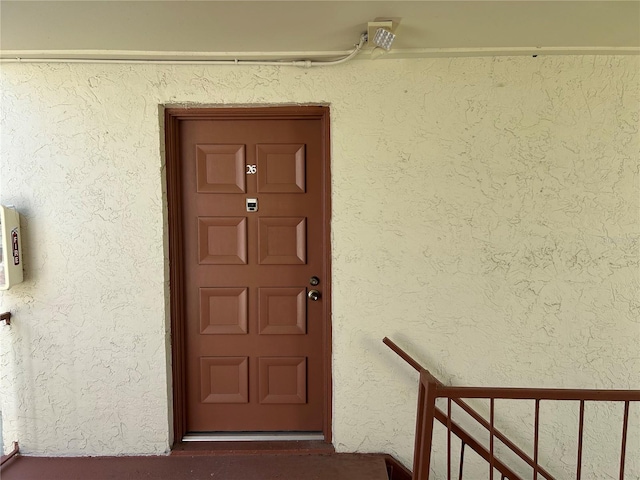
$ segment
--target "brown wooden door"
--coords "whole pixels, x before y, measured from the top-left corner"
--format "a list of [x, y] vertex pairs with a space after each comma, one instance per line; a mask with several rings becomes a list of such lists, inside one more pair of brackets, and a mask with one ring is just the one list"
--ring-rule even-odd
[[[325, 430], [328, 394], [328, 261], [328, 220], [327, 211], [328, 177], [324, 116], [237, 116], [232, 117], [183, 119], [177, 129], [180, 176], [184, 286], [185, 433], [220, 432], [320, 432]], [[311, 289], [320, 292], [320, 299], [315, 301], [308, 298]], [[321, 281], [317, 286], [310, 285], [310, 279], [315, 276]]]

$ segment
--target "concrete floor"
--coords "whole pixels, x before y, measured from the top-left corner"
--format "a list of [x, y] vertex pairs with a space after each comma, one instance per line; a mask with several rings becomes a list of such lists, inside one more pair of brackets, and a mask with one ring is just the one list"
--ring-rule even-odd
[[1, 480], [136, 480], [140, 479], [167, 480], [370, 480], [388, 480], [384, 457], [380, 455], [334, 454], [270, 454], [248, 455], [184, 455], [133, 457], [42, 457], [17, 456], [11, 459], [2, 467]]

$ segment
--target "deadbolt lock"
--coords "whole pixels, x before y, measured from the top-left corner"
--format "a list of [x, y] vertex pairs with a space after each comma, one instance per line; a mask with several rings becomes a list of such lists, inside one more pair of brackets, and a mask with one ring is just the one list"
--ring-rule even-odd
[[310, 285], [315, 286], [319, 285], [320, 281], [320, 279], [316, 276], [312, 276], [309, 281]]

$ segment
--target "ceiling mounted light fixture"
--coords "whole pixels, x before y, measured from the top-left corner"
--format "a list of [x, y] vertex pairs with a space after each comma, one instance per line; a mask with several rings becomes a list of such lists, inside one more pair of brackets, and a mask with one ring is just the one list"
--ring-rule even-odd
[[389, 30], [385, 28], [378, 28], [374, 34], [373, 43], [375, 46], [380, 47], [387, 51], [389, 51], [396, 37], [396, 35]]
[[386, 51], [390, 50], [395, 39], [396, 39], [395, 28], [398, 24], [392, 20], [384, 20], [376, 19], [375, 21], [369, 22], [367, 31], [368, 37], [368, 44], [375, 49], [380, 48]]

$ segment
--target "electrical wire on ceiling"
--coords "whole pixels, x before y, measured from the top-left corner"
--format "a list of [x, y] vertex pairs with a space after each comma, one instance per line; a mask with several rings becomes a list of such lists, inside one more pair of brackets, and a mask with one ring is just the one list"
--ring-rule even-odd
[[171, 60], [137, 59], [63, 58], [0, 58], [0, 63], [74, 63], [97, 64], [148, 64], [171, 65], [217, 65], [262, 66], [290, 66], [307, 68], [337, 65], [347, 62], [352, 59], [360, 52], [367, 40], [367, 33], [363, 33], [360, 37], [359, 41], [349, 53], [339, 59], [326, 61], [322, 60], [313, 60], [309, 59], [301, 60], [274, 60], [270, 61], [258, 60], [242, 60], [238, 59], [228, 60]]

